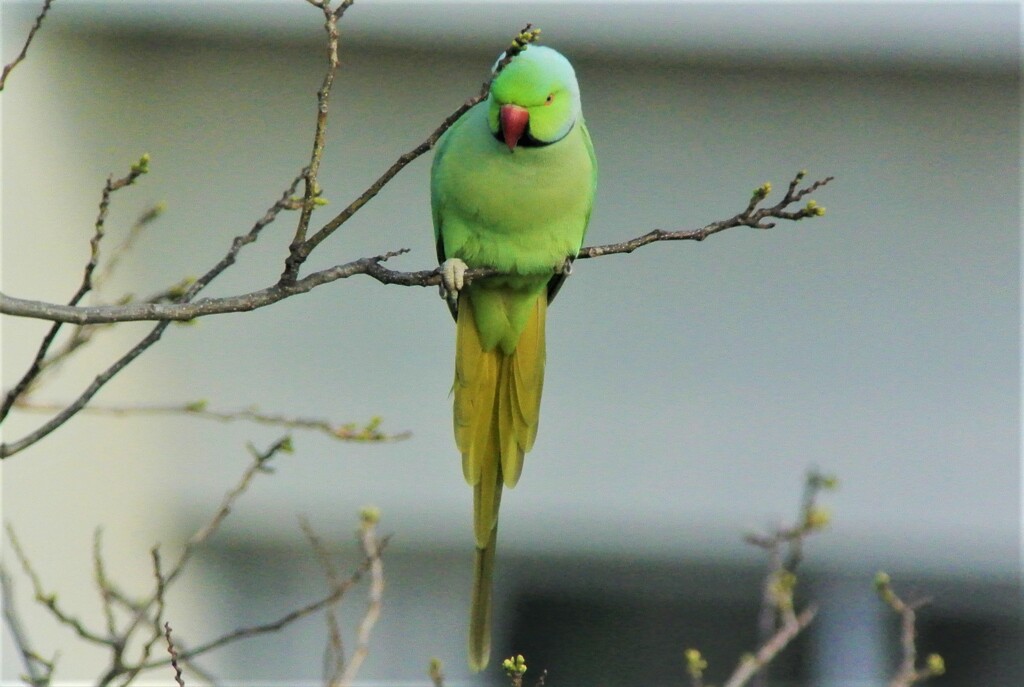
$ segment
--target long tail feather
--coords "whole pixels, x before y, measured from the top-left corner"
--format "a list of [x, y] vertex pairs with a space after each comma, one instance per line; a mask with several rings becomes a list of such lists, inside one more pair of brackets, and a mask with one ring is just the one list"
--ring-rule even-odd
[[486, 667], [490, 655], [493, 575], [496, 547], [497, 527], [491, 531], [491, 537], [486, 547], [476, 549], [474, 565], [474, 578], [471, 602], [470, 625], [468, 645], [469, 667], [476, 673]]
[[469, 294], [461, 296], [458, 308], [454, 394], [454, 425], [456, 441], [463, 458], [464, 477], [474, 488], [474, 532], [476, 551], [469, 642], [469, 665], [474, 670], [481, 670], [488, 663], [491, 632], [491, 594], [499, 509], [503, 486], [514, 487], [521, 474], [525, 452], [531, 449], [536, 436], [545, 360], [544, 332], [547, 298], [542, 292], [537, 297], [513, 353], [505, 354], [497, 346], [484, 351]]

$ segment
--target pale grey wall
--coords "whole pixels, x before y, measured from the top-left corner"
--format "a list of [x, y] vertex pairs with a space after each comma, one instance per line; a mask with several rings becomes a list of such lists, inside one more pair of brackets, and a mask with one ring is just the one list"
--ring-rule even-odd
[[[632, 255], [583, 262], [551, 311], [543, 426], [520, 485], [504, 502], [502, 550], [753, 561], [738, 535], [794, 511], [803, 470], [813, 463], [842, 477], [843, 489], [828, 499], [836, 523], [810, 552], [820, 568], [955, 574], [977, 582], [1014, 580], [1019, 570], [1019, 97], [1017, 76], [1005, 71], [770, 69], [702, 62], [691, 58], [575, 60], [602, 173], [589, 240], [606, 243], [660, 227], [694, 227], [738, 212], [755, 186], [769, 179], [780, 192], [794, 170], [838, 178], [815, 198], [829, 209], [825, 218], [765, 232], [733, 230], [701, 244], [660, 245]], [[243, 42], [101, 32], [81, 35], [58, 13], [4, 94], [4, 291], [59, 301], [76, 285], [102, 180], [149, 151], [153, 173], [116, 200], [111, 235], [149, 201], [165, 199], [169, 210], [143, 241], [116, 287], [144, 294], [206, 267], [271, 204], [308, 155], [320, 55], [315, 45], [274, 42], [270, 33]], [[451, 321], [433, 291], [385, 287], [357, 278], [252, 314], [205, 319], [192, 328], [172, 327], [165, 339], [97, 398], [98, 403], [209, 400], [213, 404], [359, 421], [381, 413], [388, 429], [413, 431], [413, 439], [391, 446], [354, 446], [299, 433], [296, 452], [250, 494], [229, 525], [234, 537], [290, 546], [300, 541], [294, 515], [306, 512], [323, 531], [347, 540], [359, 506], [370, 501], [382, 508], [397, 551], [451, 548], [469, 565], [469, 500], [450, 435]], [[212, 508], [246, 463], [243, 443], [270, 444], [276, 430], [181, 420], [103, 420], [81, 417], [38, 448], [4, 464], [4, 516], [23, 532], [48, 579], [92, 611], [87, 573], [90, 529], [103, 522], [122, 571], [145, 580], [148, 544], [177, 541]], [[323, 175], [328, 217], [478, 87], [499, 45], [472, 51], [373, 49], [366, 37], [344, 53]], [[433, 263], [425, 159], [413, 165], [311, 260], [312, 268], [401, 247], [413, 250], [393, 265], [418, 270]], [[285, 216], [210, 294], [262, 287], [277, 275], [293, 217]], [[4, 382], [14, 380], [29, 357], [40, 326], [4, 320]], [[439, 614], [442, 659], [460, 676], [462, 608]], [[95, 374], [89, 365], [74, 368], [45, 398], [65, 399]], [[130, 339], [114, 337], [87, 358], [94, 365], [116, 354]], [[432, 598], [446, 582], [426, 575], [411, 593]], [[543, 25], [549, 46], [574, 29], [553, 19]], [[26, 415], [7, 428], [11, 438], [36, 420]], [[371, 675], [396, 675], [385, 661]], [[5, 658], [5, 679], [18, 668]]]

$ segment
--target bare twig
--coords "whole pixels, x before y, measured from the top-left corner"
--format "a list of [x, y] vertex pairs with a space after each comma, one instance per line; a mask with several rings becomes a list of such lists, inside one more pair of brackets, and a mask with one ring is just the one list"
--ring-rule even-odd
[[[7, 458], [34, 444], [62, 425], [81, 410], [106, 383], [160, 339], [169, 322], [165, 320], [158, 323], [147, 335], [117, 361], [94, 379], [78, 398], [48, 421], [19, 440], [8, 443], [0, 443], [0, 459]], [[261, 217], [247, 233], [236, 237], [226, 255], [213, 267], [191, 285], [179, 299], [177, 303], [188, 303], [204, 288], [235, 262], [239, 251], [246, 245], [256, 241], [264, 228], [276, 219], [280, 212], [292, 206], [290, 198], [302, 178], [301, 174], [296, 177], [280, 199]], [[12, 393], [8, 395], [12, 404], [19, 394]], [[158, 307], [157, 303], [148, 307]]]
[[[345, 655], [340, 626], [336, 610], [337, 604], [332, 604], [325, 609], [325, 618], [328, 629], [328, 639], [324, 654], [324, 664], [323, 669], [324, 685], [328, 687], [336, 682], [344, 670], [345, 662]], [[331, 589], [335, 589], [342, 585], [343, 581], [333, 561], [329, 552], [307, 518], [299, 517], [299, 523], [301, 528], [316, 555]]]
[[178, 687], [185, 687], [185, 682], [182, 676], [182, 671], [178, 663], [179, 659], [179, 655], [176, 649], [171, 636], [172, 632], [170, 622], [164, 623], [165, 631], [165, 636], [167, 644], [167, 649], [170, 656], [169, 662], [175, 673], [174, 677]]
[[[766, 550], [769, 556], [768, 569], [763, 586], [761, 606], [758, 619], [759, 643], [766, 645], [777, 633], [781, 616], [783, 626], [792, 624], [792, 592], [796, 582], [795, 572], [802, 560], [804, 540], [827, 525], [829, 521], [828, 512], [817, 505], [817, 498], [822, 490], [835, 488], [838, 482], [834, 477], [825, 475], [812, 469], [806, 477], [799, 513], [795, 524], [789, 527], [778, 527], [767, 535], [750, 533], [745, 537], [745, 541]], [[767, 676], [763, 671], [754, 676], [754, 686], [764, 685]]]
[[93, 278], [94, 288], [98, 288], [104, 283], [109, 280], [126, 255], [132, 250], [144, 230], [148, 227], [166, 211], [166, 204], [158, 201], [141, 212], [125, 234], [124, 238], [109, 254], [102, 267]]
[[111, 584], [106, 574], [102, 553], [102, 528], [98, 527], [94, 530], [93, 547], [93, 558], [95, 582], [100, 593], [105, 621], [108, 635], [112, 637], [116, 634], [116, 625], [113, 608], [113, 604], [115, 597]]
[[81, 638], [89, 642], [105, 646], [112, 646], [111, 639], [89, 629], [77, 618], [67, 613], [59, 606], [56, 594], [45, 592], [39, 575], [32, 566], [12, 526], [7, 524], [8, 540], [26, 575], [30, 580], [33, 587], [35, 600], [49, 611], [52, 616], [61, 624], [70, 628]]
[[[322, 419], [261, 412], [253, 408], [232, 411], [210, 409], [204, 400], [176, 405], [142, 406], [107, 406], [91, 405], [82, 409], [83, 413], [99, 415], [125, 416], [140, 415], [181, 415], [222, 422], [246, 421], [261, 425], [316, 431], [339, 440], [366, 443], [394, 442], [404, 440], [412, 436], [410, 431], [389, 434], [380, 430], [381, 418], [375, 417], [365, 424], [351, 423], [338, 424]], [[19, 410], [35, 412], [54, 412], [64, 408], [67, 404], [26, 402], [19, 402], [14, 406]]]
[[[807, 474], [796, 523], [791, 526], [779, 526], [767, 534], [747, 534], [744, 541], [765, 550], [769, 557], [767, 571], [763, 585], [761, 606], [758, 618], [759, 645], [766, 647], [777, 641], [780, 633], [792, 632], [794, 637], [803, 628], [797, 626], [793, 597], [797, 580], [796, 570], [802, 560], [804, 542], [807, 537], [823, 529], [829, 522], [829, 513], [817, 505], [818, 497], [823, 490], [835, 488], [838, 483], [835, 477], [823, 474], [815, 469]], [[756, 687], [764, 685], [767, 679], [766, 670], [760, 670], [768, 665], [770, 660], [747, 667], [742, 662], [737, 671], [753, 669], [748, 677]], [[793, 194], [795, 186], [791, 184], [787, 196]], [[807, 622], [814, 616], [812, 611]]]
[[767, 196], [771, 189], [771, 184], [765, 184], [756, 189], [747, 207], [741, 212], [725, 220], [716, 221], [694, 230], [682, 230], [670, 231], [657, 229], [630, 240], [618, 243], [582, 248], [577, 259], [584, 259], [619, 253], [630, 253], [638, 248], [656, 242], [686, 240], [701, 241], [714, 234], [736, 227], [744, 226], [757, 229], [771, 229], [777, 225], [770, 219], [780, 219], [794, 221], [824, 215], [824, 209], [812, 201], [797, 210], [788, 209], [814, 191], [835, 180], [831, 175], [802, 188], [798, 186], [807, 174], [801, 170], [791, 181], [785, 195], [775, 206], [759, 207], [759, 203]]
[[338, 687], [351, 687], [363, 662], [368, 654], [370, 636], [380, 614], [384, 588], [383, 566], [380, 556], [380, 547], [381, 543], [376, 534], [376, 528], [380, 515], [376, 508], [364, 508], [361, 515], [360, 541], [369, 564], [370, 579], [369, 602], [365, 613], [358, 626], [356, 647], [351, 658], [346, 664], [340, 678], [337, 682]]
[[[275, 620], [267, 623], [238, 629], [194, 648], [180, 650], [179, 660], [193, 659], [208, 652], [239, 640], [278, 631], [298, 620], [320, 611], [334, 603], [359, 581], [374, 561], [368, 557], [341, 586], [322, 598], [298, 609], [294, 610]], [[169, 664], [169, 659], [151, 662], [145, 665], [146, 669]], [[387, 536], [379, 541], [378, 554], [384, 550], [388, 540]]]
[[744, 656], [734, 672], [722, 687], [741, 687], [749, 682], [751, 678], [767, 665], [803, 630], [808, 626], [815, 616], [817, 608], [813, 605], [806, 608], [798, 614], [791, 616], [758, 650], [755, 654]]
[[[284, 437], [262, 452], [249, 445], [253, 459], [236, 486], [229, 491], [209, 521], [196, 532], [186, 544], [170, 572], [165, 576], [159, 549], [154, 547], [151, 552], [155, 590], [143, 600], [136, 601], [129, 598], [115, 586], [108, 576], [102, 554], [100, 529], [94, 534], [93, 555], [94, 575], [102, 601], [106, 628], [105, 633], [91, 629], [78, 619], [68, 613], [58, 604], [56, 595], [45, 591], [39, 576], [31, 564], [12, 527], [8, 525], [8, 538], [15, 554], [33, 586], [36, 601], [45, 607], [59, 623], [70, 628], [83, 640], [108, 648], [111, 661], [95, 684], [101, 687], [118, 682], [125, 687], [143, 671], [170, 662], [151, 659], [152, 648], [164, 633], [163, 621], [166, 590], [182, 572], [198, 546], [206, 542], [218, 529], [257, 473], [270, 471], [268, 463], [278, 453], [291, 451], [290, 438]], [[5, 604], [7, 622], [16, 637], [26, 662], [33, 662], [29, 674], [34, 684], [48, 685], [54, 662], [39, 658], [28, 647], [10, 604]], [[202, 678], [204, 672], [195, 669], [189, 660], [209, 649], [235, 639], [271, 630], [270, 625], [238, 632], [232, 637], [224, 637], [196, 650], [184, 651], [176, 658]], [[137, 632], [142, 627], [152, 628], [148, 638], [141, 638], [142, 645], [138, 659], [126, 660], [125, 654], [130, 642], [139, 638]], [[350, 578], [339, 583], [338, 596], [358, 580], [362, 570], [369, 566], [369, 561]], [[132, 612], [127, 621], [119, 628], [114, 610], [115, 603]], [[9, 594], [10, 582], [5, 570], [0, 567], [0, 578], [5, 594]], [[313, 611], [295, 613], [277, 624], [281, 626]]]
[[16, 66], [25, 59], [28, 49], [36, 34], [41, 27], [43, 21], [47, 15], [54, 0], [44, 0], [43, 5], [33, 24], [19, 53], [13, 61], [5, 65], [0, 76], [0, 92], [5, 87], [7, 78]]
[[253, 460], [235, 487], [227, 493], [212, 518], [189, 539], [175, 564], [165, 578], [165, 585], [171, 584], [182, 572], [185, 566], [198, 547], [206, 542], [219, 528], [230, 512], [238, 498], [248, 489], [252, 480], [257, 474], [271, 472], [268, 464], [278, 453], [291, 453], [293, 449], [290, 436], [285, 436], [278, 440], [268, 448], [261, 452], [250, 444], [248, 448]]
[[916, 610], [927, 603], [929, 599], [921, 599], [914, 602], [907, 602], [897, 595], [892, 586], [890, 576], [882, 571], [875, 575], [875, 587], [880, 597], [900, 618], [900, 632], [901, 660], [895, 674], [888, 683], [889, 687], [907, 687], [943, 674], [945, 670], [945, 662], [941, 655], [934, 653], [927, 656], [924, 667], [917, 668], [918, 656], [917, 645]]
[[[166, 581], [161, 570], [161, 560], [158, 547], [154, 547], [151, 551], [151, 556], [155, 581], [155, 611], [151, 620], [153, 631], [148, 641], [144, 643], [137, 663], [127, 669], [120, 683], [120, 687], [128, 687], [143, 669], [150, 657], [154, 646], [161, 637], [161, 625], [165, 608], [165, 599]], [[166, 638], [170, 644], [169, 634]], [[128, 633], [124, 636], [127, 640]]]
[[5, 567], [0, 564], [0, 588], [4, 620], [9, 631], [11, 640], [21, 657], [26, 671], [24, 678], [32, 687], [48, 687], [51, 683], [56, 657], [49, 660], [42, 658], [38, 653], [31, 649], [27, 634], [14, 607], [13, 582]]
[[328, 65], [320, 88], [317, 94], [317, 113], [313, 145], [309, 164], [304, 175], [305, 187], [300, 216], [281, 280], [284, 283], [294, 283], [304, 258], [299, 256], [299, 250], [304, 243], [310, 219], [321, 193], [318, 180], [318, 175], [325, 144], [330, 94], [339, 64], [338, 49], [340, 35], [337, 24], [353, 0], [343, 0], [337, 8], [331, 9], [329, 0], [320, 0], [311, 3], [323, 12], [327, 37], [327, 49]]
[[[812, 470], [807, 476], [797, 523], [789, 527], [778, 527], [767, 534], [749, 534], [744, 538], [747, 542], [766, 550], [769, 555], [769, 565], [765, 579], [758, 625], [760, 638], [756, 652], [743, 656], [723, 687], [742, 687], [754, 681], [764, 682], [766, 669], [781, 651], [787, 647], [813, 620], [817, 612], [816, 606], [810, 605], [797, 613], [794, 596], [797, 579], [795, 571], [802, 559], [803, 539], [822, 529], [828, 522], [827, 512], [817, 506], [816, 499], [821, 490], [836, 487], [836, 479]], [[688, 649], [685, 653], [688, 673], [692, 687], [704, 687], [703, 677], [708, 664], [697, 649]], [[783, 547], [788, 547], [788, 555], [783, 556]]]
[[[69, 337], [57, 348], [50, 351], [39, 363], [39, 371], [35, 378], [14, 400], [15, 407], [23, 407], [23, 403], [46, 375], [55, 371], [69, 358], [95, 339], [95, 335], [113, 323], [97, 325], [86, 325], [74, 327]], [[124, 257], [132, 248], [144, 229], [163, 213], [165, 207], [163, 203], [158, 203], [144, 210], [128, 230], [123, 241], [112, 250], [103, 264], [92, 276], [92, 293], [95, 295], [102, 285], [108, 281]], [[183, 294], [185, 290], [194, 280], [186, 279], [150, 296], [142, 301], [151, 303], [164, 302], [172, 302]], [[137, 300], [129, 295], [119, 299], [119, 304], [126, 304]]]
[[[817, 607], [811, 604], [799, 613], [795, 612], [792, 602], [792, 588], [784, 593], [787, 599], [780, 603], [782, 610], [782, 622], [760, 645], [756, 652], [742, 656], [736, 668], [723, 685], [723, 687], [742, 687], [758, 677], [764, 675], [764, 670], [813, 620], [817, 612]], [[691, 648], [684, 653], [691, 687], [704, 687], [704, 673], [708, 665], [699, 651]]]
[[[99, 207], [99, 212], [94, 225], [94, 233], [89, 243], [90, 255], [85, 267], [80, 285], [67, 304], [74, 308], [93, 287], [92, 276], [99, 260], [99, 248], [105, 232], [105, 224], [112, 194], [121, 189], [133, 184], [137, 178], [148, 171], [149, 155], [143, 155], [139, 162], [132, 166], [127, 175], [115, 181], [112, 176], [108, 177], [102, 192]], [[24, 394], [42, 370], [44, 360], [50, 347], [62, 326], [62, 322], [55, 322], [43, 339], [29, 368], [11, 390], [6, 393], [0, 408], [0, 422], [6, 417], [15, 401]]]
[[[292, 451], [291, 438], [286, 436], [277, 441], [264, 451], [259, 451], [250, 444], [248, 448], [253, 460], [243, 474], [239, 481], [225, 496], [217, 510], [208, 522], [199, 529], [187, 542], [174, 565], [166, 575], [162, 573], [158, 552], [154, 549], [154, 572], [157, 584], [153, 595], [135, 606], [135, 615], [119, 635], [126, 638], [132, 635], [141, 624], [151, 622], [159, 632], [159, 617], [162, 613], [164, 592], [182, 573], [197, 548], [206, 542], [219, 528], [231, 511], [238, 498], [247, 491], [253, 479], [257, 474], [271, 472], [268, 463], [279, 453]], [[127, 670], [110, 670], [108, 674], [109, 679], [113, 679]], [[141, 660], [133, 669], [141, 670], [152, 665]], [[157, 616], [151, 619], [149, 613], [155, 607]], [[182, 660], [187, 660], [190, 656], [185, 656]]]
[[144, 604], [133, 606], [136, 613], [146, 617], [148, 622], [153, 628], [151, 636], [143, 644], [139, 659], [133, 663], [125, 662], [125, 655], [129, 642], [139, 625], [133, 621], [124, 631], [118, 631], [116, 627], [110, 627], [110, 636], [113, 642], [110, 665], [96, 683], [100, 687], [105, 687], [120, 678], [120, 687], [128, 687], [143, 669], [151, 654], [153, 646], [162, 636], [161, 624], [164, 611], [165, 581], [161, 571], [161, 561], [158, 548], [154, 547], [151, 552], [155, 581], [155, 591], [153, 595], [153, 602], [156, 606], [155, 612], [152, 618], [145, 616], [148, 606]]
[[[25, 401], [46, 375], [55, 371], [70, 357], [94, 340], [95, 335], [113, 323], [96, 325], [84, 325], [74, 327], [69, 337], [58, 347], [49, 351], [42, 360], [38, 361], [38, 371], [33, 380], [14, 397], [14, 408], [23, 408]], [[125, 255], [129, 252], [144, 229], [163, 213], [164, 207], [163, 203], [157, 203], [141, 213], [128, 231], [123, 241], [111, 252], [101, 267], [92, 275], [92, 291], [93, 295], [110, 278]], [[150, 303], [172, 302], [182, 295], [194, 280], [186, 279], [150, 296], [142, 301]], [[119, 300], [120, 305], [136, 301], [128, 295]], [[43, 344], [49, 348], [51, 342], [47, 341]]]

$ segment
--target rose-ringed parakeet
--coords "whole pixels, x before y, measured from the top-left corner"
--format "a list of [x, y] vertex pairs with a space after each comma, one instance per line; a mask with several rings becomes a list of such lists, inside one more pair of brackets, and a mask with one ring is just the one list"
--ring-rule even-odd
[[[564, 280], [582, 244], [591, 211], [596, 182], [596, 159], [582, 115], [577, 77], [567, 59], [551, 48], [530, 45], [517, 55], [493, 78], [488, 98], [467, 111], [440, 140], [431, 171], [432, 211], [438, 257], [442, 267], [442, 287], [457, 323], [454, 395], [454, 429], [465, 478], [474, 488], [475, 567], [469, 638], [469, 665], [475, 671], [487, 666], [490, 648], [491, 594], [499, 506], [503, 487], [514, 487], [520, 476], [525, 453], [532, 448], [537, 431], [545, 361], [545, 320], [547, 307]], [[495, 267], [502, 275], [476, 280], [462, 288], [466, 268]]]

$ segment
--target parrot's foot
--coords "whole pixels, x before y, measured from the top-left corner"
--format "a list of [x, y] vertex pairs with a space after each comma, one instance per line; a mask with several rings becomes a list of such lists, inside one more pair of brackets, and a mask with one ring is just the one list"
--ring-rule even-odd
[[440, 295], [451, 304], [456, 304], [458, 300], [459, 292], [464, 288], [465, 282], [464, 274], [469, 269], [465, 262], [457, 258], [450, 258], [442, 263], [440, 267], [441, 282], [439, 286]]
[[556, 267], [555, 273], [567, 276], [572, 274], [573, 268], [573, 257], [566, 257], [561, 264]]

